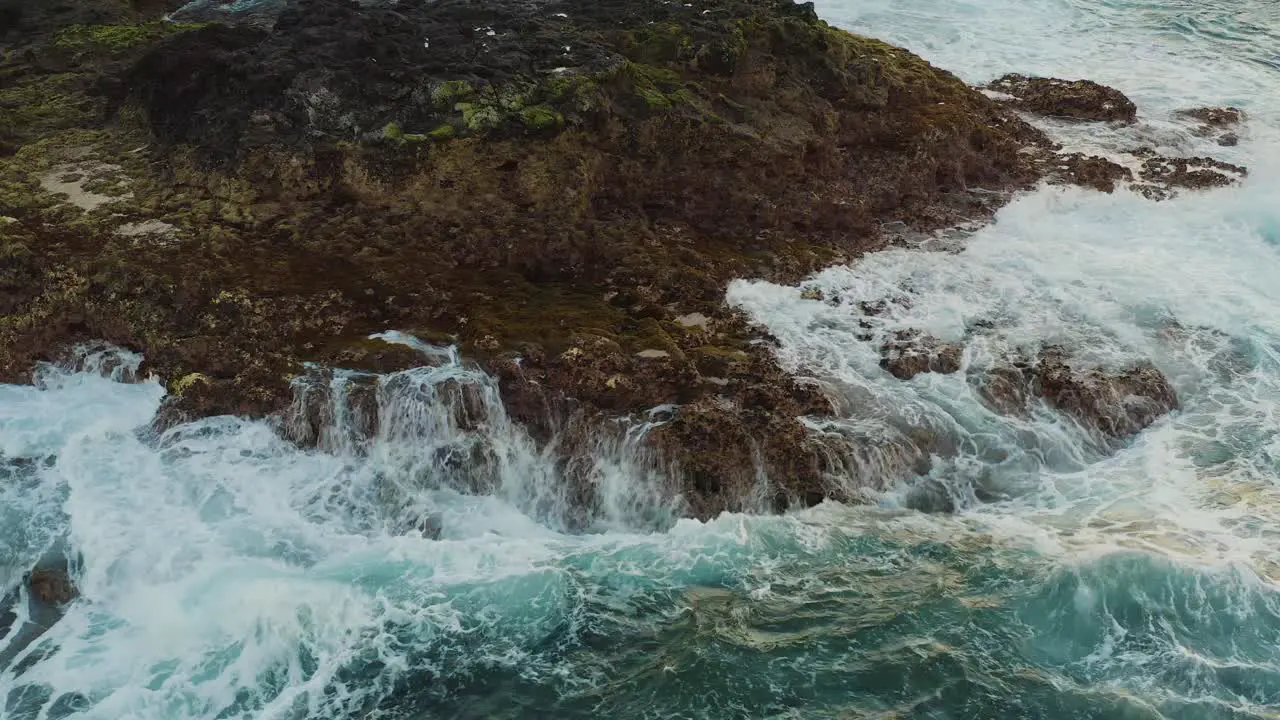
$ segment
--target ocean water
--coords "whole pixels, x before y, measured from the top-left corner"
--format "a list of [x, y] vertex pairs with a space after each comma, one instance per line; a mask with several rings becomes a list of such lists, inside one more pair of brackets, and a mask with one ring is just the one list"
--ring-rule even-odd
[[[678, 718], [1280, 718], [1280, 204], [1280, 8], [1263, 0], [845, 0], [818, 4], [829, 21], [901, 44], [974, 83], [1011, 71], [1090, 78], [1122, 88], [1140, 105], [1140, 123], [1128, 129], [1045, 125], [1068, 146], [1109, 154], [1143, 143], [1173, 154], [1210, 154], [1251, 167], [1245, 185], [1153, 204], [1134, 195], [1048, 187], [1021, 197], [954, 248], [893, 250], [817, 274], [797, 288], [738, 281], [726, 298], [772, 330], [786, 365], [858, 400], [852, 423], [927, 423], [957, 450], [868, 506], [825, 505], [781, 516], [726, 515], [706, 523], [683, 520], [658, 489], [663, 481], [637, 449], [664, 409], [607, 434], [589, 471], [606, 501], [587, 521], [569, 518], [553, 451], [540, 451], [504, 414], [489, 379], [445, 350], [422, 346], [424, 368], [383, 378], [317, 371], [298, 391], [331, 398], [320, 450], [298, 450], [267, 424], [215, 417], [155, 436], [145, 430], [164, 392], [135, 373], [139, 357], [87, 349], [74, 368], [40, 368], [34, 386], [0, 386], [0, 658], [0, 717], [17, 719]], [[1101, 365], [1149, 357], [1174, 381], [1183, 406], [1117, 450], [1048, 410], [1015, 420], [985, 411], [966, 382], [1008, 348], [1056, 342]], [[857, 301], [887, 299], [889, 310], [874, 319], [874, 336], [912, 327], [957, 340], [978, 320], [998, 328], [968, 343], [962, 374], [898, 381], [879, 370], [876, 339], [859, 339]], [[1172, 118], [1175, 109], [1233, 103], [1250, 113], [1239, 147], [1221, 149]], [[60, 616], [21, 587], [26, 571], [69, 564], [82, 596]], [[381, 419], [374, 440], [359, 439], [361, 397], [376, 399]], [[913, 511], [921, 491], [947, 496], [955, 514]]]

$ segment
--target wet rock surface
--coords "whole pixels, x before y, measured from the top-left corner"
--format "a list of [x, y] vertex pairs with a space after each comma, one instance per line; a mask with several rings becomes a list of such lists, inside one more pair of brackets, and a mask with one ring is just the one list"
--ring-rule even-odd
[[1181, 188], [1194, 190], [1228, 186], [1237, 183], [1248, 175], [1246, 168], [1207, 157], [1175, 158], [1158, 156], [1145, 159], [1139, 176], [1143, 181], [1165, 189]]
[[446, 0], [368, 7], [337, 0], [296, 0], [278, 5], [269, 22], [156, 24], [152, 10], [63, 15], [42, 9], [4, 39], [9, 49], [0, 69], [0, 378], [25, 380], [35, 360], [55, 358], [74, 342], [97, 338], [140, 351], [171, 392], [164, 423], [221, 413], [259, 416], [287, 409], [304, 362], [387, 373], [417, 362], [367, 337], [394, 328], [433, 342], [452, 342], [499, 378], [511, 414], [544, 441], [565, 412], [601, 418], [677, 403], [681, 411], [653, 440], [696, 486], [696, 514], [731, 507], [735, 484], [763, 474], [782, 483], [780, 498], [820, 498], [821, 450], [798, 417], [832, 412], [821, 393], [783, 373], [757, 331], [722, 305], [725, 284], [738, 276], [786, 281], [883, 246], [886, 223], [922, 233], [984, 216], [1041, 174], [1020, 150], [1043, 136], [1000, 105], [905, 51], [832, 28], [818, 20], [811, 5], [769, 0], [473, 2]]
[[978, 380], [980, 393], [988, 404], [998, 412], [1015, 415], [1027, 412], [1034, 401], [1041, 400], [1105, 438], [1121, 440], [1136, 434], [1179, 406], [1177, 395], [1168, 379], [1151, 363], [1143, 361], [1116, 370], [1077, 367], [1062, 348], [1048, 346], [1035, 359], [1017, 358], [995, 368]]
[[29, 575], [27, 581], [30, 592], [34, 599], [49, 606], [58, 607], [69, 604], [78, 597], [79, 593], [65, 568], [47, 567], [34, 569]]
[[[988, 217], [1015, 192], [1045, 177], [1110, 192], [1133, 173], [1104, 158], [1067, 154], [1010, 109], [1081, 120], [1132, 121], [1136, 109], [1121, 94], [1097, 84], [1008, 76], [991, 87], [1017, 97], [1002, 105], [904, 50], [831, 28], [809, 6], [771, 0], [466, 2], [450, 0], [364, 7], [338, 0], [290, 0], [248, 17], [188, 12], [179, 24], [153, 22], [171, 3], [81, 5], [72, 13], [23, 2], [20, 30], [6, 35], [0, 94], [0, 379], [25, 380], [35, 361], [56, 358], [77, 341], [100, 339], [140, 351], [170, 392], [160, 426], [216, 414], [288, 414], [285, 432], [302, 445], [349, 449], [379, 431], [375, 383], [352, 384], [344, 437], [333, 434], [334, 405], [326, 392], [297, 393], [307, 363], [383, 374], [422, 364], [421, 354], [368, 336], [394, 328], [434, 343], [451, 343], [497, 378], [507, 411], [540, 445], [556, 441], [570, 454], [588, 450], [592, 429], [616, 417], [670, 405], [669, 417], [646, 441], [697, 517], [859, 498], [858, 489], [920, 470], [941, 439], [921, 428], [895, 428], [892, 438], [870, 438], [822, 424], [840, 414], [822, 390], [781, 370], [767, 336], [723, 305], [724, 286], [740, 276], [786, 282], [908, 237]], [[1078, 370], [1046, 356], [993, 372], [991, 403], [1018, 413], [1040, 398], [1110, 437], [1134, 433], [1170, 403], [1152, 369]], [[961, 370], [962, 347], [908, 331], [885, 342], [883, 368], [899, 378]], [[1222, 163], [1147, 158], [1142, 187], [1213, 187], [1207, 172], [1243, 173]], [[484, 424], [474, 388], [456, 387], [459, 426]], [[569, 468], [564, 493], [585, 508], [594, 501], [590, 480]], [[459, 472], [458, 488], [484, 493], [483, 478]]]
[[1119, 182], [1133, 180], [1133, 174], [1130, 169], [1100, 156], [1087, 156], [1081, 153], [1071, 153], [1058, 157], [1056, 166], [1050, 174], [1053, 181], [1065, 184], [1072, 184], [1091, 188], [1108, 193], [1114, 192]]
[[1244, 112], [1238, 108], [1230, 107], [1207, 107], [1184, 110], [1175, 113], [1180, 117], [1191, 119], [1199, 122], [1204, 126], [1210, 128], [1229, 128], [1238, 126], [1244, 120]]
[[947, 343], [935, 337], [915, 331], [899, 331], [887, 342], [882, 346], [880, 366], [899, 379], [908, 380], [922, 373], [931, 373], [949, 374], [959, 371], [962, 364], [964, 351], [963, 346], [955, 343]]
[[1136, 120], [1137, 106], [1120, 91], [1088, 80], [1068, 80], [1008, 74], [988, 84], [986, 89], [1012, 96], [1007, 105], [1022, 111], [1042, 116], [1087, 121], [1099, 121], [1131, 123]]

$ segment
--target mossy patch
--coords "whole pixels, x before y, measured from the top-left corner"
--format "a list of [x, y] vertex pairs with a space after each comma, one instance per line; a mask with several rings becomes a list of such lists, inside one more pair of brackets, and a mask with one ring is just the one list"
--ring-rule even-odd
[[694, 40], [688, 28], [677, 22], [665, 22], [645, 26], [622, 34], [621, 50], [627, 57], [637, 62], [651, 64], [673, 62], [691, 57], [695, 51]]
[[199, 372], [192, 372], [176, 380], [172, 385], [172, 393], [176, 396], [181, 397], [195, 385], [198, 383], [208, 383], [212, 382], [211, 378], [204, 374]]
[[432, 92], [432, 101], [436, 106], [452, 110], [456, 103], [466, 101], [475, 96], [476, 92], [470, 83], [460, 80], [449, 80], [438, 85]]
[[686, 87], [680, 74], [673, 70], [656, 66], [632, 62], [622, 64], [602, 77], [624, 91], [630, 93], [642, 100], [650, 111], [665, 111], [678, 106], [691, 104], [695, 98]]
[[426, 134], [431, 139], [438, 142], [446, 141], [454, 138], [457, 134], [456, 128], [449, 124], [442, 124]]
[[564, 116], [544, 104], [532, 107], [525, 108], [520, 111], [520, 118], [525, 127], [532, 131], [543, 131], [561, 127], [564, 123]]
[[159, 20], [136, 25], [76, 25], [65, 28], [58, 33], [54, 42], [56, 47], [69, 50], [100, 49], [112, 52], [122, 52], [169, 36], [202, 28], [205, 24], [182, 24]]
[[82, 127], [93, 123], [99, 113], [99, 103], [77, 91], [78, 76], [66, 73], [28, 79], [9, 87], [0, 88], [0, 139], [10, 138], [22, 140], [61, 130]]

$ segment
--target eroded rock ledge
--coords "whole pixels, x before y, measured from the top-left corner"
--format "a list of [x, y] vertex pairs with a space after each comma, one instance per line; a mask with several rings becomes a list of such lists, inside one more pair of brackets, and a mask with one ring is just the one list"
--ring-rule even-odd
[[[343, 0], [290, 0], [275, 13], [229, 24], [159, 21], [176, 3], [97, 0], [67, 7], [8, 0], [4, 12], [19, 20], [3, 38], [0, 94], [0, 379], [25, 380], [32, 365], [82, 340], [101, 339], [141, 351], [172, 394], [165, 421], [223, 413], [262, 415], [283, 411], [304, 361], [388, 373], [420, 362], [418, 355], [368, 336], [390, 328], [459, 346], [498, 378], [510, 413], [544, 442], [556, 426], [549, 418], [603, 418], [676, 403], [681, 411], [651, 439], [685, 476], [696, 515], [741, 507], [741, 484], [763, 472], [779, 483], [776, 505], [818, 500], [835, 492], [822, 479], [833, 461], [798, 418], [833, 412], [820, 390], [798, 383], [777, 366], [767, 339], [723, 305], [724, 287], [734, 277], [788, 281], [882, 247], [885, 222], [922, 233], [990, 215], [1009, 193], [1035, 184], [1056, 160], [1044, 136], [1008, 108], [904, 50], [833, 28], [791, 0], [538, 0], [403, 0], [392, 7], [365, 7]], [[1080, 167], [1081, 182], [1103, 186], [1107, 170]], [[1112, 97], [1108, 115], [1132, 120], [1133, 108]]]

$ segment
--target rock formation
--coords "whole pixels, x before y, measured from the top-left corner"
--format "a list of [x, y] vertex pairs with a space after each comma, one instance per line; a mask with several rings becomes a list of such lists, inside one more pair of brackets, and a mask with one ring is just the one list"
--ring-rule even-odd
[[1032, 77], [1016, 74], [1008, 74], [990, 83], [987, 89], [1011, 96], [1010, 105], [1020, 110], [1038, 115], [1084, 121], [1102, 121], [1131, 123], [1136, 120], [1137, 106], [1120, 91], [1088, 80], [1065, 80], [1053, 78]]
[[[652, 434], [651, 444], [682, 477], [694, 512], [703, 517], [735, 506], [744, 484], [763, 474], [778, 482], [776, 506], [829, 496], [833, 454], [798, 418], [831, 415], [828, 399], [778, 367], [767, 339], [722, 303], [726, 283], [742, 276], [794, 282], [815, 270], [883, 247], [882, 226], [926, 232], [989, 216], [1010, 196], [1065, 162], [1070, 180], [1109, 190], [1121, 175], [1086, 158], [1059, 159], [1045, 136], [1003, 105], [904, 50], [831, 27], [792, 0], [538, 0], [405, 0], [387, 7], [342, 0], [291, 0], [265, 4], [250, 16], [190, 9], [173, 22], [158, 19], [178, 4], [161, 0], [92, 0], [61, 4], [3, 0], [0, 75], [0, 380], [24, 381], [35, 361], [54, 358], [77, 342], [96, 338], [138, 350], [171, 393], [162, 422], [222, 413], [259, 416], [286, 411], [304, 362], [385, 373], [414, 365], [420, 357], [369, 335], [391, 329], [454, 344], [498, 378], [510, 415], [546, 443], [566, 416], [600, 419], [678, 404], [677, 416]], [[1017, 97], [1011, 108], [1083, 119], [1133, 121], [1134, 105], [1108, 87], [1010, 76], [992, 86]], [[900, 377], [958, 368], [958, 351], [927, 338], [899, 338], [887, 348], [886, 367]], [[318, 442], [319, 405], [289, 427], [299, 442]]]
[[882, 348], [881, 366], [899, 379], [908, 380], [919, 374], [930, 372], [945, 374], [953, 373], [960, 370], [963, 358], [963, 347], [957, 344], [944, 342], [935, 337], [922, 334], [917, 331], [898, 331]]
[[[42, 21], [13, 40], [0, 74], [0, 131], [7, 149], [0, 161], [0, 253], [0, 369], [10, 381], [78, 339], [99, 338], [140, 350], [173, 393], [172, 417], [280, 412], [303, 361], [386, 371], [410, 360], [368, 334], [390, 328], [453, 342], [500, 377], [514, 417], [538, 430], [561, 397], [594, 414], [621, 414], [676, 402], [682, 413], [654, 439], [693, 478], [755, 474], [803, 477], [815, 459], [796, 416], [830, 411], [777, 367], [768, 348], [721, 300], [726, 281], [739, 276], [789, 280], [880, 246], [878, 223], [896, 219], [924, 231], [992, 212], [999, 196], [966, 191], [1025, 188], [1037, 175], [1018, 151], [1035, 132], [984, 96], [907, 52], [827, 26], [807, 6], [769, 0], [698, 2], [420, 2], [365, 8], [340, 0], [286, 2], [270, 25], [142, 23], [131, 8], [75, 26]], [[728, 496], [696, 478], [707, 498]], [[702, 452], [715, 437], [715, 468]], [[726, 506], [712, 498], [699, 513]]]
[[1021, 414], [1027, 412], [1031, 403], [1041, 400], [1107, 440], [1123, 440], [1146, 428], [1162, 416], [1179, 407], [1177, 395], [1167, 378], [1149, 362], [1141, 362], [1116, 370], [1076, 367], [1061, 347], [1046, 347], [1036, 359], [1014, 358], [1006, 365], [996, 367], [984, 378], [978, 378], [980, 393], [993, 409], [1006, 414]]
[[1240, 109], [1232, 107], [1208, 107], [1184, 110], [1174, 113], [1177, 117], [1197, 122], [1199, 126], [1196, 130], [1196, 134], [1205, 137], [1214, 137], [1220, 146], [1236, 146], [1239, 142], [1238, 128], [1245, 118], [1245, 114]]

